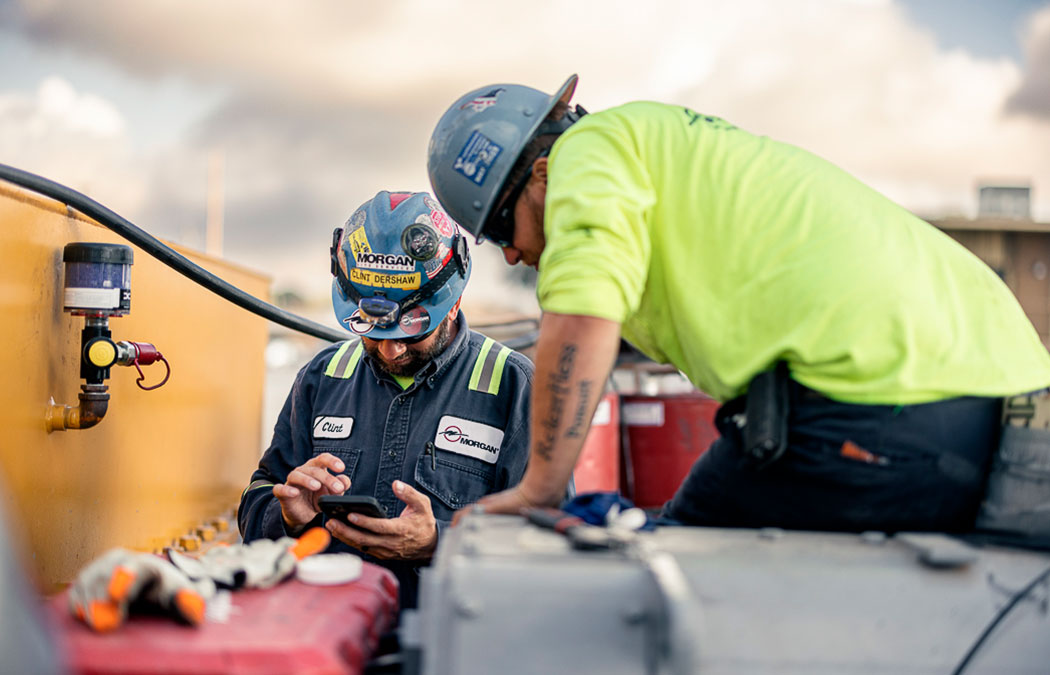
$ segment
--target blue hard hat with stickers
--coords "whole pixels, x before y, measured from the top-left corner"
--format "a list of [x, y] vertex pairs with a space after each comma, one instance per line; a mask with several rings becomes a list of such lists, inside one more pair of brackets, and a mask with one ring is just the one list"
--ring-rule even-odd
[[381, 192], [357, 208], [344, 225], [334, 231], [331, 249], [332, 293], [333, 309], [341, 325], [355, 334], [375, 339], [409, 339], [425, 337], [437, 327], [459, 299], [470, 275], [471, 265], [467, 244], [457, 225], [428, 193]]

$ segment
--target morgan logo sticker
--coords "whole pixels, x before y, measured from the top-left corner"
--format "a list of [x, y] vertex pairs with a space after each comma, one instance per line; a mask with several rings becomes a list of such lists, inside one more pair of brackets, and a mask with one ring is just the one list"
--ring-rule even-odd
[[434, 441], [437, 448], [478, 459], [487, 463], [496, 464], [505, 432], [498, 428], [461, 418], [446, 415], [441, 418]]
[[347, 417], [319, 416], [315, 418], [313, 425], [313, 438], [318, 439], [322, 438], [337, 439], [344, 439], [349, 437], [353, 426], [354, 418]]
[[412, 272], [415, 268], [415, 261], [407, 255], [401, 254], [384, 254], [367, 251], [359, 251], [355, 256], [358, 267], [374, 270], [393, 272]]

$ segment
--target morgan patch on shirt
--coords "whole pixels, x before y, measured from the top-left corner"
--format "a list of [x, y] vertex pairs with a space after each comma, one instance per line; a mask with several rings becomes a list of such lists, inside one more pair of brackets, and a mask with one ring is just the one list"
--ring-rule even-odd
[[452, 452], [472, 457], [494, 465], [498, 459], [504, 431], [498, 428], [457, 417], [445, 415], [441, 418], [435, 440], [436, 447]]
[[313, 425], [313, 438], [345, 439], [349, 437], [353, 425], [354, 419], [351, 417], [320, 416], [315, 418]]

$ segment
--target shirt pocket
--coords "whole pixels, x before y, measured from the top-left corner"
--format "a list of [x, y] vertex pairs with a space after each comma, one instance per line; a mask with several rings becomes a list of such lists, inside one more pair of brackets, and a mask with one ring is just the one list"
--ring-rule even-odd
[[452, 512], [475, 502], [483, 496], [492, 492], [496, 474], [496, 466], [480, 460], [431, 447], [428, 452], [421, 453], [417, 461], [415, 471], [415, 482], [438, 500], [438, 504], [434, 504], [435, 517], [445, 520], [451, 518]]
[[313, 448], [314, 456], [327, 452], [337, 457], [344, 462], [344, 468], [342, 474], [347, 476], [353, 484], [356, 468], [363, 451], [358, 448], [353, 448], [346, 445], [334, 443], [329, 439], [325, 439], [322, 441], [315, 439]]

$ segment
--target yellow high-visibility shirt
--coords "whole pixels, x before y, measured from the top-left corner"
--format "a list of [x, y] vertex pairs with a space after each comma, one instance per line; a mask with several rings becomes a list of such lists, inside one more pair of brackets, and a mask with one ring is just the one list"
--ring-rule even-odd
[[675, 365], [699, 388], [722, 401], [742, 393], [752, 377], [778, 360], [787, 360], [795, 380], [832, 398], [850, 403], [915, 404], [964, 395], [1005, 396], [1050, 386], [1050, 356], [1011, 292], [992, 270], [960, 244], [832, 164], [797, 147], [746, 132], [720, 119], [668, 104], [637, 102], [585, 116], [559, 138], [550, 155], [545, 217], [546, 247], [541, 258], [537, 293], [543, 311], [601, 317], [622, 323], [623, 336], [654, 360]]

